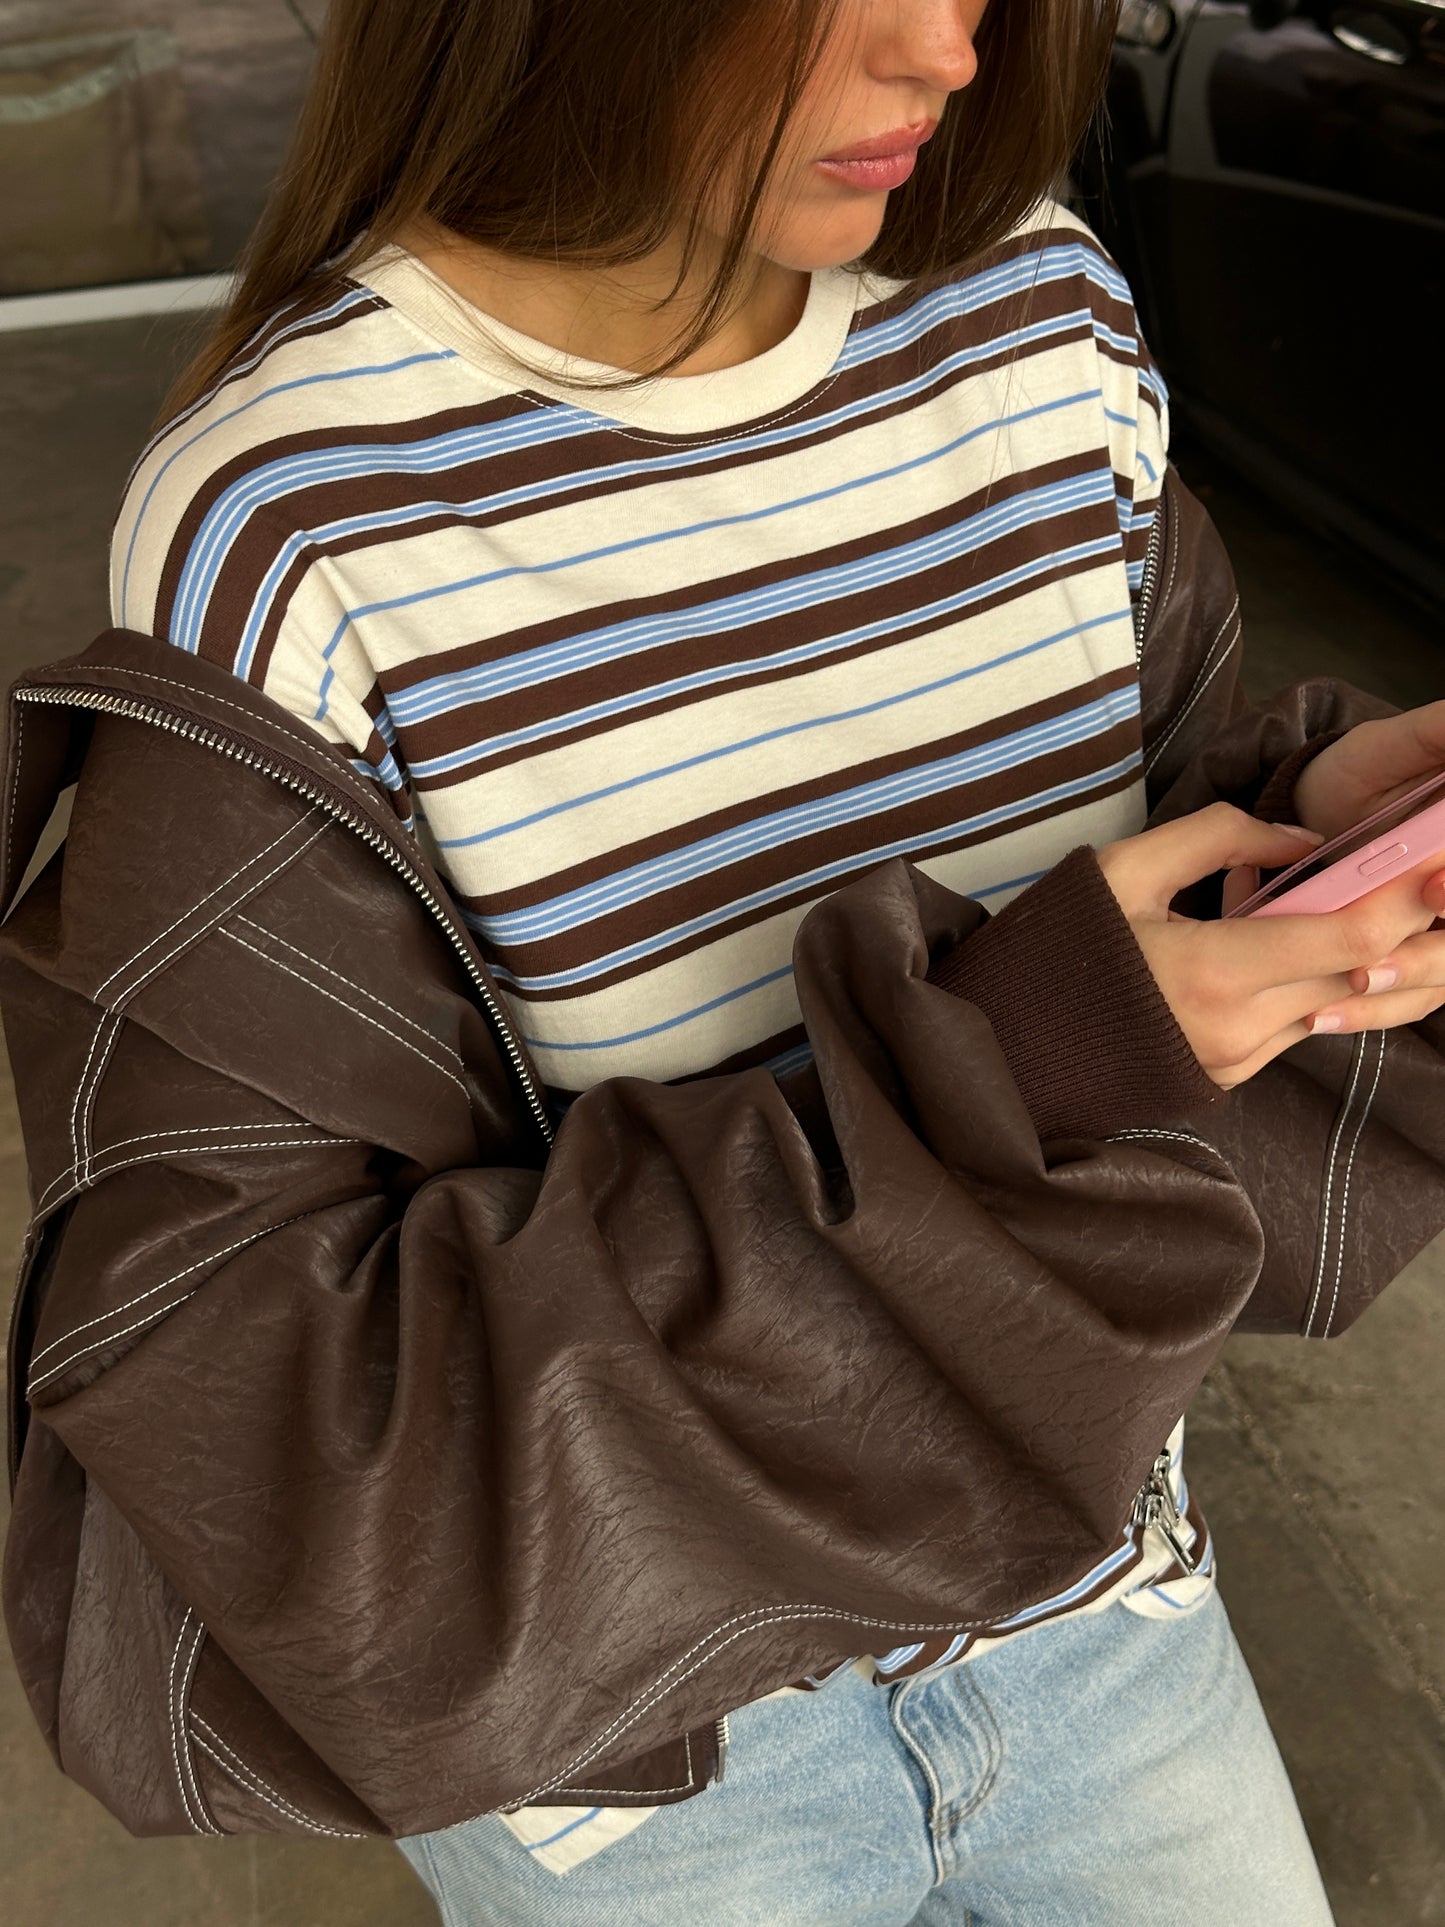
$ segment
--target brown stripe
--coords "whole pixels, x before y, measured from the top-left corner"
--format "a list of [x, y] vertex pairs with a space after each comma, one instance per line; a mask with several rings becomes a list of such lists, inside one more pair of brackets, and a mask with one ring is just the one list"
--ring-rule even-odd
[[[279, 496], [268, 503], [254, 542], [249, 528], [235, 540], [224, 571], [231, 592], [223, 601], [219, 586], [213, 602], [220, 638], [215, 641], [208, 616], [201, 652], [224, 662], [226, 633], [234, 629], [236, 607], [247, 610], [274, 557], [276, 527], [303, 529], [425, 501], [437, 495], [440, 478], [403, 476], [384, 470]], [[168, 622], [172, 613], [176, 581], [197, 529], [221, 492], [246, 472], [337, 442], [337, 428], [282, 438], [262, 446], [218, 470], [188, 508], [163, 580], [161, 606]], [[616, 430], [602, 422], [595, 434], [550, 441], [508, 456], [508, 489], [521, 488], [605, 466]], [[880, 360], [819, 383], [804, 408], [788, 411], [796, 422], [831, 414], [844, 401], [876, 399], [877, 392], [918, 377], [922, 341], [910, 343]], [[355, 425], [345, 435], [381, 447], [399, 445], [519, 413], [521, 405], [493, 402], [408, 424]], [[991, 342], [999, 331], [997, 302], [966, 315], [945, 317], [930, 336], [941, 336], [939, 356]], [[1028, 320], [1064, 314], [1080, 302], [1075, 276], [1029, 290]], [[655, 485], [656, 475], [582, 482], [549, 498], [549, 507], [626, 494], [631, 488]], [[534, 505], [520, 505], [474, 516], [440, 515], [408, 531], [409, 537], [461, 522], [481, 531], [535, 512]], [[452, 472], [446, 484], [459, 500], [478, 499], [493, 468], [491, 459]], [[1011, 343], [969, 368], [955, 371], [939, 393], [1014, 360], [1027, 365]], [[325, 547], [324, 553], [339, 554], [396, 539], [391, 531], [369, 531]], [[704, 476], [756, 459], [733, 451], [689, 467], [689, 476]], [[789, 442], [790, 455], [862, 426], [853, 420]], [[871, 412], [872, 423], [915, 408], [919, 397], [898, 397]], [[641, 436], [628, 429], [627, 440], [649, 439], [660, 448], [695, 447], [697, 439], [678, 435]], [[1050, 341], [1051, 348], [1093, 333], [1089, 322]], [[912, 302], [897, 297], [864, 314], [903, 312]], [[1104, 298], [1091, 282], [1085, 304], [1095, 309]], [[754, 422], [729, 431], [727, 442], [757, 426]]]
[[[733, 668], [724, 686], [733, 693], [816, 673], [819, 660], [785, 663], [776, 658], [832, 638], [839, 630], [840, 598], [825, 594], [808, 606], [739, 621], [705, 635], [673, 635], [662, 642], [406, 725], [409, 756], [415, 764], [474, 748], [477, 753], [460, 768], [425, 780], [428, 790], [451, 787], [475, 775], [654, 716], [708, 700], [720, 692], [717, 684], [681, 695], [669, 690], [650, 700], [644, 694], [665, 673], [667, 681]], [[1099, 568], [1100, 557], [1061, 561], [1060, 551], [1073, 543], [1118, 536], [1117, 512], [1111, 501], [1028, 522], [962, 557], [946, 557], [924, 570], [847, 595], [847, 629], [892, 623], [884, 633], [841, 645], [825, 658], [830, 665], [879, 652], [966, 615], [972, 617], [1053, 581]], [[828, 576], [891, 547], [924, 540], [1030, 491], [1096, 468], [1098, 459], [1085, 453], [1023, 472], [910, 520], [807, 556], [807, 573]], [[600, 608], [588, 615], [588, 629], [690, 614], [697, 607], [699, 584]], [[492, 655], [477, 645], [385, 668], [379, 679], [388, 696], [432, 677], [469, 669]], [[719, 602], [798, 580], [799, 558], [792, 557], [710, 580], [704, 587], [708, 601]], [[592, 717], [548, 734], [544, 743], [487, 749], [512, 732], [636, 694], [645, 697], [621, 717]], [[918, 607], [1032, 563], [1045, 565], [1026, 585], [1002, 584], [961, 612], [942, 617]], [[570, 640], [577, 632], [575, 618], [549, 621], [515, 633], [538, 648]]]
[[[860, 820], [811, 831], [800, 839], [755, 853], [549, 938], [504, 947], [506, 967], [525, 977], [572, 969], [779, 885], [823, 865], [842, 866], [825, 887], [832, 892], [877, 863], [876, 848], [901, 842], [916, 863], [984, 843], [1130, 787], [1138, 778], [1139, 724], [1133, 716], [1084, 742], [1060, 746], [1003, 771], [896, 805]], [[660, 947], [644, 959], [589, 978], [584, 986], [526, 996], [563, 1001], [643, 975], [675, 956], [776, 915], [819, 894], [819, 884], [800, 881], [798, 888], [720, 921], [702, 940], [694, 935]], [[1055, 800], [1020, 809], [1005, 822], [953, 831], [954, 825], [1027, 800], [1057, 785], [1083, 783], [1132, 753], [1134, 760], [1125, 771], [1060, 804]], [[485, 916], [545, 899], [596, 879], [574, 871], [498, 900], [465, 899], [470, 909]], [[768, 811], [810, 801], [873, 776], [871, 765], [769, 798]], [[577, 869], [607, 875], [677, 846], [677, 839], [664, 836]], [[689, 827], [689, 841], [748, 820], [755, 811], [744, 806]], [[942, 745], [882, 758], [884, 775], [936, 758]], [[996, 728], [961, 732], [957, 743], [992, 739], [1028, 722], [1010, 718]], [[1068, 707], [1052, 699], [1017, 714], [1024, 719]], [[1118, 681], [1132, 682], [1132, 666]]]

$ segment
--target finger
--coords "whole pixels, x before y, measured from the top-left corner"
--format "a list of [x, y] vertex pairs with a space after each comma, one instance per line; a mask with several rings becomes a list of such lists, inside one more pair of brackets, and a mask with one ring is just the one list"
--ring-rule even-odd
[[1220, 923], [1221, 932], [1246, 925], [1258, 936], [1258, 947], [1250, 951], [1250, 968], [1271, 985], [1345, 974], [1356, 967], [1373, 965], [1412, 935], [1428, 930], [1441, 909], [1437, 896], [1438, 858], [1380, 886], [1338, 910], [1297, 915], [1284, 913]]
[[1393, 991], [1361, 997], [1353, 997], [1316, 1012], [1306, 1026], [1306, 1035], [1357, 1033], [1368, 1030], [1382, 1030], [1419, 1021], [1445, 1004], [1445, 985], [1436, 985], [1425, 990]]
[[1390, 989], [1408, 990], [1445, 982], [1445, 942], [1439, 933], [1445, 932], [1445, 922], [1437, 918], [1426, 931], [1411, 936], [1369, 966], [1359, 966], [1346, 974], [1351, 993], [1359, 995], [1379, 994]]
[[1260, 871], [1258, 865], [1244, 865], [1229, 869], [1224, 882], [1221, 904], [1221, 915], [1227, 917], [1259, 889]]
[[1111, 845], [1099, 852], [1102, 869], [1129, 915], [1150, 911], [1162, 918], [1175, 894], [1189, 885], [1233, 865], [1258, 865], [1276, 869], [1287, 867], [1317, 848], [1322, 838], [1298, 826], [1264, 823], [1230, 804], [1219, 802]]

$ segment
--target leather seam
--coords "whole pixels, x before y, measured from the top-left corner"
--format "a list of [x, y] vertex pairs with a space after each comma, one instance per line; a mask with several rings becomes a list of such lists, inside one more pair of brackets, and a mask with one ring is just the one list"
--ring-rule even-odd
[[687, 1771], [688, 1777], [684, 1784], [668, 1788], [604, 1789], [588, 1789], [573, 1787], [551, 1788], [554, 1793], [601, 1799], [626, 1791], [657, 1797], [670, 1794], [690, 1792], [697, 1784], [691, 1749], [691, 1736], [689, 1731], [684, 1737]]
[[1325, 1174], [1321, 1201], [1315, 1271], [1309, 1303], [1301, 1331], [1302, 1336], [1309, 1337], [1323, 1287], [1330, 1249], [1330, 1216], [1335, 1173], [1338, 1161], [1338, 1149], [1353, 1100], [1363, 1062], [1363, 1039], [1366, 1033], [1360, 1033], [1354, 1049], [1349, 1083], [1332, 1125], [1325, 1156]]
[[[217, 1152], [238, 1152], [279, 1148], [304, 1148], [313, 1144], [335, 1144], [361, 1142], [355, 1138], [339, 1138], [320, 1132], [308, 1137], [291, 1137], [241, 1142], [213, 1142], [205, 1145], [181, 1146], [172, 1149], [146, 1153], [96, 1169], [96, 1163], [92, 1163], [84, 1176], [44, 1206], [45, 1213], [55, 1211], [72, 1197], [92, 1188], [99, 1179], [148, 1162], [157, 1162], [179, 1154], [205, 1155]], [[316, 1129], [302, 1124], [286, 1128], [295, 1131]], [[61, 1173], [61, 1178], [70, 1177], [72, 1173]]]
[[1339, 1282], [1345, 1271], [1345, 1227], [1351, 1206], [1351, 1179], [1354, 1173], [1354, 1152], [1360, 1148], [1360, 1141], [1379, 1087], [1379, 1075], [1385, 1066], [1385, 1044], [1389, 1038], [1389, 1031], [1375, 1031], [1379, 1040], [1379, 1053], [1376, 1057], [1376, 1072], [1354, 1128], [1354, 1137], [1345, 1172], [1345, 1182], [1339, 1194], [1339, 1228], [1335, 1233], [1335, 1286], [1329, 1295], [1329, 1307], [1320, 1337], [1329, 1337], [1329, 1326], [1335, 1322], [1335, 1308], [1339, 1303]]
[[196, 1634], [183, 1671], [178, 1680], [177, 1673], [185, 1637], [195, 1616], [188, 1606], [181, 1623], [172, 1657], [168, 1687], [168, 1709], [170, 1718], [172, 1756], [183, 1805], [196, 1833], [220, 1834], [220, 1830], [210, 1818], [196, 1779], [185, 1727], [185, 1714], [189, 1692], [205, 1630], [200, 1622], [196, 1620]]
[[1239, 612], [1239, 599], [1237, 594], [1229, 611], [1210, 645], [1194, 685], [1183, 705], [1143, 766], [1143, 774], [1147, 777], [1164, 751], [1208, 686], [1228, 658], [1234, 642], [1234, 635], [1229, 635], [1222, 654], [1211, 664], [1211, 659]]
[[80, 1122], [81, 1166], [78, 1174], [82, 1183], [88, 1180], [91, 1166], [95, 1112], [102, 1084], [109, 1069], [126, 1020], [122, 1013], [113, 1011], [111, 1028], [101, 1044], [88, 1094], [82, 1107]]
[[452, 1071], [379, 1019], [347, 1003], [333, 992], [318, 984], [290, 965], [268, 954], [235, 931], [222, 927], [219, 934], [237, 943], [271, 966], [291, 976], [313, 991], [336, 1004], [350, 1015], [372, 1025], [448, 1080], [470, 1101], [465, 1085]]
[[236, 1785], [260, 1798], [284, 1817], [290, 1819], [308, 1831], [338, 1839], [366, 1839], [370, 1835], [332, 1828], [307, 1816], [243, 1760], [200, 1715], [191, 1712], [189, 1720], [195, 1742]]
[[462, 1056], [442, 1039], [372, 991], [347, 978], [341, 973], [288, 940], [243, 914], [238, 914], [236, 920], [262, 936], [290, 951], [304, 961], [379, 1007], [430, 1043], [455, 1063], [459, 1069], [465, 1068]]
[[[576, 1757], [554, 1777], [528, 1792], [516, 1805], [530, 1804], [566, 1781], [573, 1771], [587, 1764], [659, 1702], [737, 1640], [756, 1630], [793, 1621], [840, 1620], [851, 1626], [871, 1626], [906, 1632], [963, 1633], [990, 1622], [892, 1622], [835, 1608], [812, 1606], [758, 1607], [723, 1622], [686, 1650], [644, 1693], [610, 1723], [583, 1754]], [[719, 1640], [719, 1635], [736, 1626], [726, 1639]]]
[[[11, 792], [6, 831], [6, 849], [7, 861], [13, 860], [15, 811], [20, 791], [20, 774], [23, 755], [23, 734], [26, 717], [26, 709], [23, 703], [15, 702], [13, 706], [16, 714], [15, 751], [15, 761], [11, 779]], [[9, 905], [0, 905], [1, 915]]]
[[[178, 1138], [239, 1131], [278, 1131], [316, 1128], [299, 1122], [292, 1124], [276, 1121], [247, 1124], [216, 1120], [202, 1127], [178, 1127], [174, 1130], [143, 1133], [105, 1145], [88, 1156], [89, 1175], [93, 1177], [95, 1165], [112, 1153], [138, 1143], [155, 1141], [164, 1138]], [[56, 1174], [38, 1195], [33, 1216], [42, 1216], [51, 1192], [66, 1179], [78, 1175], [78, 1161]], [[224, 1148], [177, 1145], [173, 1148], [179, 1153], [195, 1149]]]
[[[290, 824], [261, 850], [250, 855], [225, 879], [188, 907], [163, 930], [149, 938], [141, 947], [112, 972], [97, 988], [92, 1001], [100, 1002], [109, 987], [151, 949], [160, 943], [215, 898], [230, 888], [249, 868], [259, 863], [289, 837], [315, 813], [314, 809], [308, 811], [305, 816]], [[147, 981], [153, 971], [149, 968], [140, 982]]]
[[[90, 1328], [122, 1313], [208, 1264], [215, 1264], [232, 1253], [248, 1246], [309, 1214], [298, 1214], [278, 1224], [266, 1227], [214, 1253], [210, 1253], [123, 1304], [75, 1328], [49, 1345], [31, 1361], [33, 1365], [42, 1356]], [[197, 1284], [172, 1304], [167, 1305], [107, 1337], [86, 1343], [80, 1350], [36, 1378], [32, 1373], [26, 1392], [31, 1395], [100, 1345], [109, 1344], [163, 1317], [201, 1288]]]
[[[219, 909], [208, 923], [187, 936], [145, 970], [141, 977], [116, 999], [117, 1008], [131, 1001], [182, 951], [199, 943], [219, 925], [224, 917], [234, 913], [237, 903]], [[299, 848], [290, 852], [261, 877], [246, 886], [239, 901], [249, 900], [261, 891], [273, 878], [299, 861], [330, 827], [330, 820], [326, 819]]]

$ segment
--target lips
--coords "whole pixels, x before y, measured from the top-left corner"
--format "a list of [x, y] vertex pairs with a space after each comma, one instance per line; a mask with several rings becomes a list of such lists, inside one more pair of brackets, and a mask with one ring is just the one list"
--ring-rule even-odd
[[937, 121], [929, 120], [894, 129], [889, 132], [860, 142], [822, 158], [830, 162], [847, 162], [890, 158], [913, 152], [931, 137], [937, 126]]

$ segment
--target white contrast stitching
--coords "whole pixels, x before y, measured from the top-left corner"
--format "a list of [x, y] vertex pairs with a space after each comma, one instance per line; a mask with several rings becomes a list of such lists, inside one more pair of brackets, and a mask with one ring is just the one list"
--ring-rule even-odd
[[[210, 924], [184, 937], [167, 953], [150, 965], [134, 983], [117, 997], [116, 1003], [118, 1007], [132, 1000], [178, 954], [214, 929], [222, 916], [230, 914], [229, 909], [223, 908], [218, 911]], [[330, 828], [330, 819], [326, 819], [298, 849], [287, 853], [266, 874], [245, 885], [243, 901], [259, 893], [271, 879], [292, 864], [298, 862], [312, 846]], [[306, 819], [302, 819], [293, 829], [302, 827]], [[192, 910], [198, 910], [201, 906], [197, 904]], [[259, 856], [252, 860], [259, 861]], [[313, 811], [308, 816], [317, 813]]]
[[171, 1747], [177, 1783], [187, 1816], [195, 1832], [204, 1833], [207, 1829], [197, 1820], [181, 1766], [176, 1713], [176, 1674], [181, 1648], [192, 1617], [192, 1612], [188, 1607], [181, 1623], [172, 1657], [168, 1685], [168, 1718], [170, 1726]]
[[1121, 1142], [1137, 1139], [1161, 1139], [1187, 1142], [1208, 1151], [1222, 1162], [1227, 1162], [1217, 1148], [1201, 1138], [1187, 1132], [1149, 1129], [1138, 1127], [1109, 1135], [1104, 1141]]
[[1333, 1125], [1331, 1139], [1327, 1150], [1325, 1182], [1321, 1208], [1322, 1228], [1317, 1258], [1315, 1279], [1302, 1335], [1309, 1338], [1327, 1266], [1330, 1231], [1329, 1216], [1338, 1149], [1348, 1117], [1363, 1060], [1363, 1043], [1355, 1046], [1350, 1084]]
[[214, 898], [226, 890], [251, 866], [260, 862], [316, 813], [314, 809], [281, 832], [269, 845], [245, 859], [226, 879], [190, 906], [168, 926], [150, 939], [136, 952], [113, 971], [94, 993], [94, 1000], [98, 1001], [112, 983], [152, 948]]
[[80, 1142], [81, 1158], [78, 1176], [83, 1184], [88, 1179], [92, 1156], [93, 1131], [95, 1110], [103, 1080], [110, 1066], [125, 1020], [122, 1014], [114, 1012], [111, 1030], [105, 1038], [96, 1061], [89, 1091], [81, 1110], [80, 1123]]
[[460, 1054], [433, 1033], [368, 989], [352, 981], [321, 960], [307, 953], [275, 932], [243, 915], [238, 915], [236, 920], [283, 947], [388, 1012], [446, 1054], [461, 1068], [464, 1061]]
[[[311, 1127], [298, 1124], [287, 1124], [281, 1120], [252, 1124], [232, 1123], [216, 1120], [203, 1127], [178, 1127], [172, 1130], [140, 1134], [105, 1145], [91, 1154], [88, 1160], [93, 1175], [94, 1165], [111, 1153], [137, 1143], [153, 1141], [157, 1139], [203, 1135], [208, 1132], [279, 1130], [292, 1130]], [[74, 1164], [57, 1174], [41, 1192], [37, 1201], [36, 1215], [40, 1214], [50, 1192], [76, 1172], [78, 1166]], [[197, 1147], [177, 1146], [179, 1152]]]
[[[305, 736], [265, 717], [257, 717], [250, 706], [207, 692], [198, 692], [191, 686], [175, 679], [136, 669], [106, 664], [87, 664], [88, 671], [137, 677], [179, 690], [184, 694], [239, 711], [256, 723], [297, 744], [312, 754], [332, 746], [318, 732]], [[345, 776], [357, 795], [371, 805], [378, 800], [364, 788], [357, 773], [346, 764], [338, 764], [334, 773], [339, 776]]]
[[[666, 1670], [649, 1690], [606, 1727], [587, 1751], [575, 1758], [553, 1778], [526, 1795], [517, 1805], [525, 1805], [566, 1781], [570, 1775], [593, 1760], [608, 1744], [645, 1714], [660, 1699], [745, 1634], [764, 1625], [779, 1624], [791, 1620], [843, 1620], [850, 1625], [883, 1627], [904, 1632], [962, 1633], [993, 1622], [986, 1620], [962, 1622], [897, 1622], [849, 1612], [840, 1608], [782, 1606], [755, 1609], [726, 1621], [699, 1640]], [[732, 1625], [741, 1627], [690, 1666], [686, 1663]], [[671, 1674], [679, 1677], [668, 1685]]]
[[1320, 1337], [1328, 1338], [1337, 1305], [1343, 1262], [1346, 1224], [1352, 1168], [1359, 1141], [1381, 1076], [1388, 1033], [1382, 1030], [1378, 1032], [1379, 1046], [1375, 1076], [1360, 1113], [1346, 1168], [1341, 1197], [1339, 1227], [1337, 1235], [1337, 1257], [1334, 1286], [1329, 1309]]
[[79, 1115], [81, 1096], [87, 1084], [93, 1056], [101, 1034], [112, 1013], [104, 1008], [100, 1014], [83, 1069], [74, 1094], [71, 1116], [71, 1136], [73, 1159], [71, 1170], [78, 1170], [80, 1162], [79, 1133]]
[[[277, 1811], [312, 1832], [340, 1839], [363, 1839], [373, 1837], [363, 1833], [335, 1829], [309, 1818], [245, 1763], [209, 1724], [197, 1714], [191, 1713], [192, 1738], [228, 1776], [245, 1790], [254, 1793]], [[203, 1736], [207, 1736], [227, 1757], [224, 1761]]]
[[233, 930], [221, 929], [220, 934], [241, 945], [273, 967], [284, 971], [320, 995], [337, 1004], [351, 1015], [374, 1026], [403, 1048], [413, 1053], [439, 1074], [445, 1077], [470, 1101], [466, 1088], [458, 1077], [415, 1044], [404, 1038], [378, 1019], [354, 1007], [283, 962], [271, 956]]
[[[41, 1357], [94, 1326], [122, 1313], [206, 1265], [216, 1263], [221, 1259], [298, 1220], [302, 1213], [273, 1226], [268, 1226], [214, 1253], [210, 1253], [130, 1300], [74, 1328], [36, 1354], [31, 1366]], [[50, 1369], [38, 1379], [32, 1376], [27, 1389], [33, 1393], [41, 1383], [58, 1375], [93, 1348], [88, 1344], [60, 1365]], [[110, 1342], [165, 1314], [171, 1307], [167, 1307], [110, 1336]], [[187, 1296], [194, 1295], [195, 1287]]]
[[[14, 820], [20, 785], [20, 772], [23, 753], [23, 730], [27, 712], [23, 703], [16, 701], [13, 705], [16, 722], [16, 750], [9, 809], [7, 814], [6, 851], [7, 857], [13, 861], [14, 845]], [[9, 905], [0, 905], [1, 915]], [[17, 886], [20, 879], [15, 879]]]
[[[1180, 545], [1175, 532], [1168, 579], [1163, 595], [1156, 607], [1156, 616], [1162, 614], [1171, 597], [1179, 559]], [[1160, 499], [1162, 504], [1164, 492], [1164, 486], [1161, 482]]]
[[[697, 1784], [691, 1751], [691, 1737], [689, 1732], [684, 1734], [687, 1780], [681, 1785], [668, 1788], [655, 1788], [637, 1789], [650, 1797], [659, 1797], [663, 1795], [688, 1792]], [[553, 1788], [554, 1793], [601, 1799], [616, 1795], [617, 1789], [586, 1789], [573, 1787]]]
[[1162, 739], [1158, 742], [1144, 767], [1144, 774], [1148, 774], [1219, 670], [1228, 659], [1235, 637], [1229, 636], [1219, 660], [1209, 667], [1209, 659], [1240, 609], [1237, 595], [1220, 630], [1211, 643], [1194, 688]]
[[52, 1212], [73, 1196], [93, 1187], [97, 1180], [146, 1162], [159, 1161], [185, 1153], [199, 1155], [221, 1152], [263, 1150], [274, 1148], [303, 1148], [311, 1145], [355, 1143], [364, 1141], [354, 1137], [337, 1137], [315, 1127], [299, 1124], [288, 1128], [293, 1131], [310, 1131], [313, 1135], [301, 1137], [280, 1137], [269, 1140], [252, 1139], [245, 1142], [219, 1142], [140, 1154], [132, 1158], [119, 1160], [99, 1170], [91, 1162], [84, 1177], [76, 1182], [69, 1191], [62, 1192], [44, 1208]]
[[210, 1815], [196, 1776], [186, 1723], [189, 1697], [202, 1643], [206, 1635], [206, 1627], [198, 1620], [196, 1633], [177, 1693], [176, 1710], [181, 1759], [196, 1805], [196, 1809], [209, 1832], [215, 1835], [221, 1832]]

